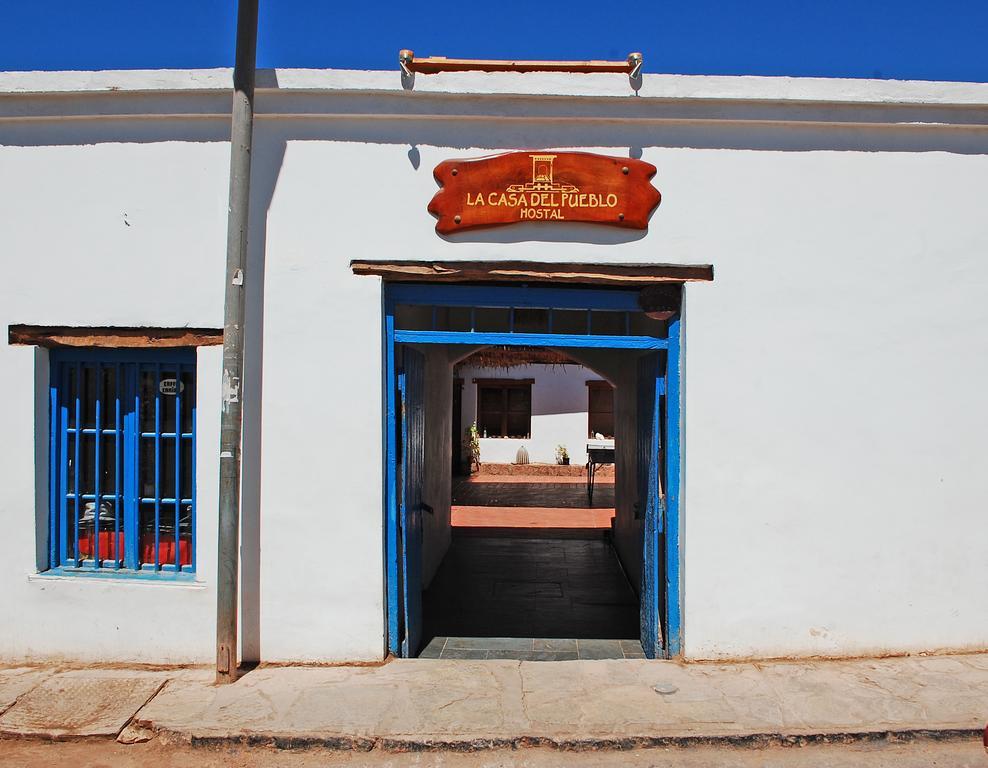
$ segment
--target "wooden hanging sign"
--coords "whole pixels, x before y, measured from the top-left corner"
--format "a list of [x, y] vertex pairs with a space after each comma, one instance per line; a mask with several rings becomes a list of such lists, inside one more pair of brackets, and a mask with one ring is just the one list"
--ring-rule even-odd
[[601, 224], [632, 229], [647, 229], [649, 217], [660, 202], [660, 192], [649, 182], [658, 169], [645, 161], [579, 152], [513, 152], [483, 158], [444, 161], [435, 167], [434, 176], [441, 188], [429, 203], [428, 211], [438, 217], [436, 231], [443, 235], [471, 229], [527, 222], [572, 222]]

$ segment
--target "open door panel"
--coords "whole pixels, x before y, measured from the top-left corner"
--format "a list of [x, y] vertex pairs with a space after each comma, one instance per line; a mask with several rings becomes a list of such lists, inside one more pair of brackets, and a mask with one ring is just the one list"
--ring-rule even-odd
[[400, 403], [401, 429], [400, 433], [401, 485], [399, 512], [400, 542], [400, 570], [403, 575], [401, 656], [408, 658], [418, 653], [422, 631], [422, 494], [425, 466], [424, 357], [420, 352], [406, 347], [403, 351], [401, 368], [398, 374], [398, 388]]
[[643, 519], [642, 580], [640, 590], [640, 621], [642, 647], [647, 658], [660, 658], [665, 655], [662, 629], [663, 562], [662, 533], [664, 513], [661, 464], [662, 454], [662, 423], [661, 414], [665, 380], [661, 374], [659, 353], [649, 353], [638, 360], [638, 382], [637, 457], [639, 509]]

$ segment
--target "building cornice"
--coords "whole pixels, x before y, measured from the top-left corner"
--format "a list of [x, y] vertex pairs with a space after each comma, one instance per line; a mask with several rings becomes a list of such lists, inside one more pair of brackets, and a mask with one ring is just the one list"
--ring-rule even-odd
[[[257, 80], [257, 114], [259, 118], [490, 119], [661, 122], [776, 123], [988, 128], [988, 84], [970, 83], [803, 78], [670, 75], [646, 74], [636, 92], [626, 76], [614, 74], [516, 73], [447, 73], [416, 77], [410, 88], [396, 71], [315, 70], [259, 70]], [[232, 70], [148, 70], [75, 72], [0, 72], [0, 121], [81, 118], [227, 117]]]

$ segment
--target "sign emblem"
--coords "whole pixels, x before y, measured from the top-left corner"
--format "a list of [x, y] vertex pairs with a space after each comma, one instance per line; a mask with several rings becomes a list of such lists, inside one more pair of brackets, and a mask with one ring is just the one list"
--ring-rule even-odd
[[174, 396], [184, 391], [184, 383], [176, 378], [162, 378], [159, 382], [159, 390], [162, 395]]
[[557, 155], [550, 154], [532, 154], [532, 181], [522, 185], [516, 184], [510, 185], [506, 190], [510, 192], [579, 192], [578, 188], [571, 184], [553, 183], [553, 162]]
[[656, 172], [655, 166], [639, 160], [576, 152], [539, 153], [514, 152], [485, 158], [444, 161], [435, 168], [434, 175], [441, 188], [429, 203], [429, 211], [438, 218], [436, 231], [444, 235], [475, 228], [504, 225], [528, 221], [552, 221], [602, 224], [634, 229], [646, 229], [649, 217], [661, 200], [660, 192], [649, 182]]

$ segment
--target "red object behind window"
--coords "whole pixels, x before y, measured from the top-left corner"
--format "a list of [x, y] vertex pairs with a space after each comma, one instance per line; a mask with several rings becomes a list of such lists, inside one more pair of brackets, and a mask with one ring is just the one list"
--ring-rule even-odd
[[[99, 556], [101, 560], [109, 560], [122, 559], [124, 555], [124, 536], [122, 532], [116, 535], [111, 531], [99, 531]], [[79, 554], [84, 558], [90, 558], [95, 555], [94, 546], [95, 534], [90, 531], [80, 535], [79, 540]]]
[[[125, 538], [122, 532], [116, 535], [111, 531], [99, 531], [99, 555], [101, 560], [114, 560], [123, 558], [125, 549]], [[158, 565], [175, 564], [175, 539], [166, 535], [159, 538]], [[141, 563], [154, 563], [154, 533], [142, 533], [140, 539], [140, 549], [139, 554]], [[94, 557], [94, 544], [95, 536], [92, 531], [79, 535], [79, 553], [84, 558]], [[179, 541], [179, 563], [183, 566], [191, 566], [191, 537], [181, 537]]]
[[[175, 564], [175, 541], [173, 537], [164, 536], [159, 538], [158, 565]], [[142, 533], [141, 537], [140, 558], [141, 563], [154, 563], [154, 533]], [[191, 541], [188, 537], [179, 539], [179, 561], [181, 565], [191, 565]]]

